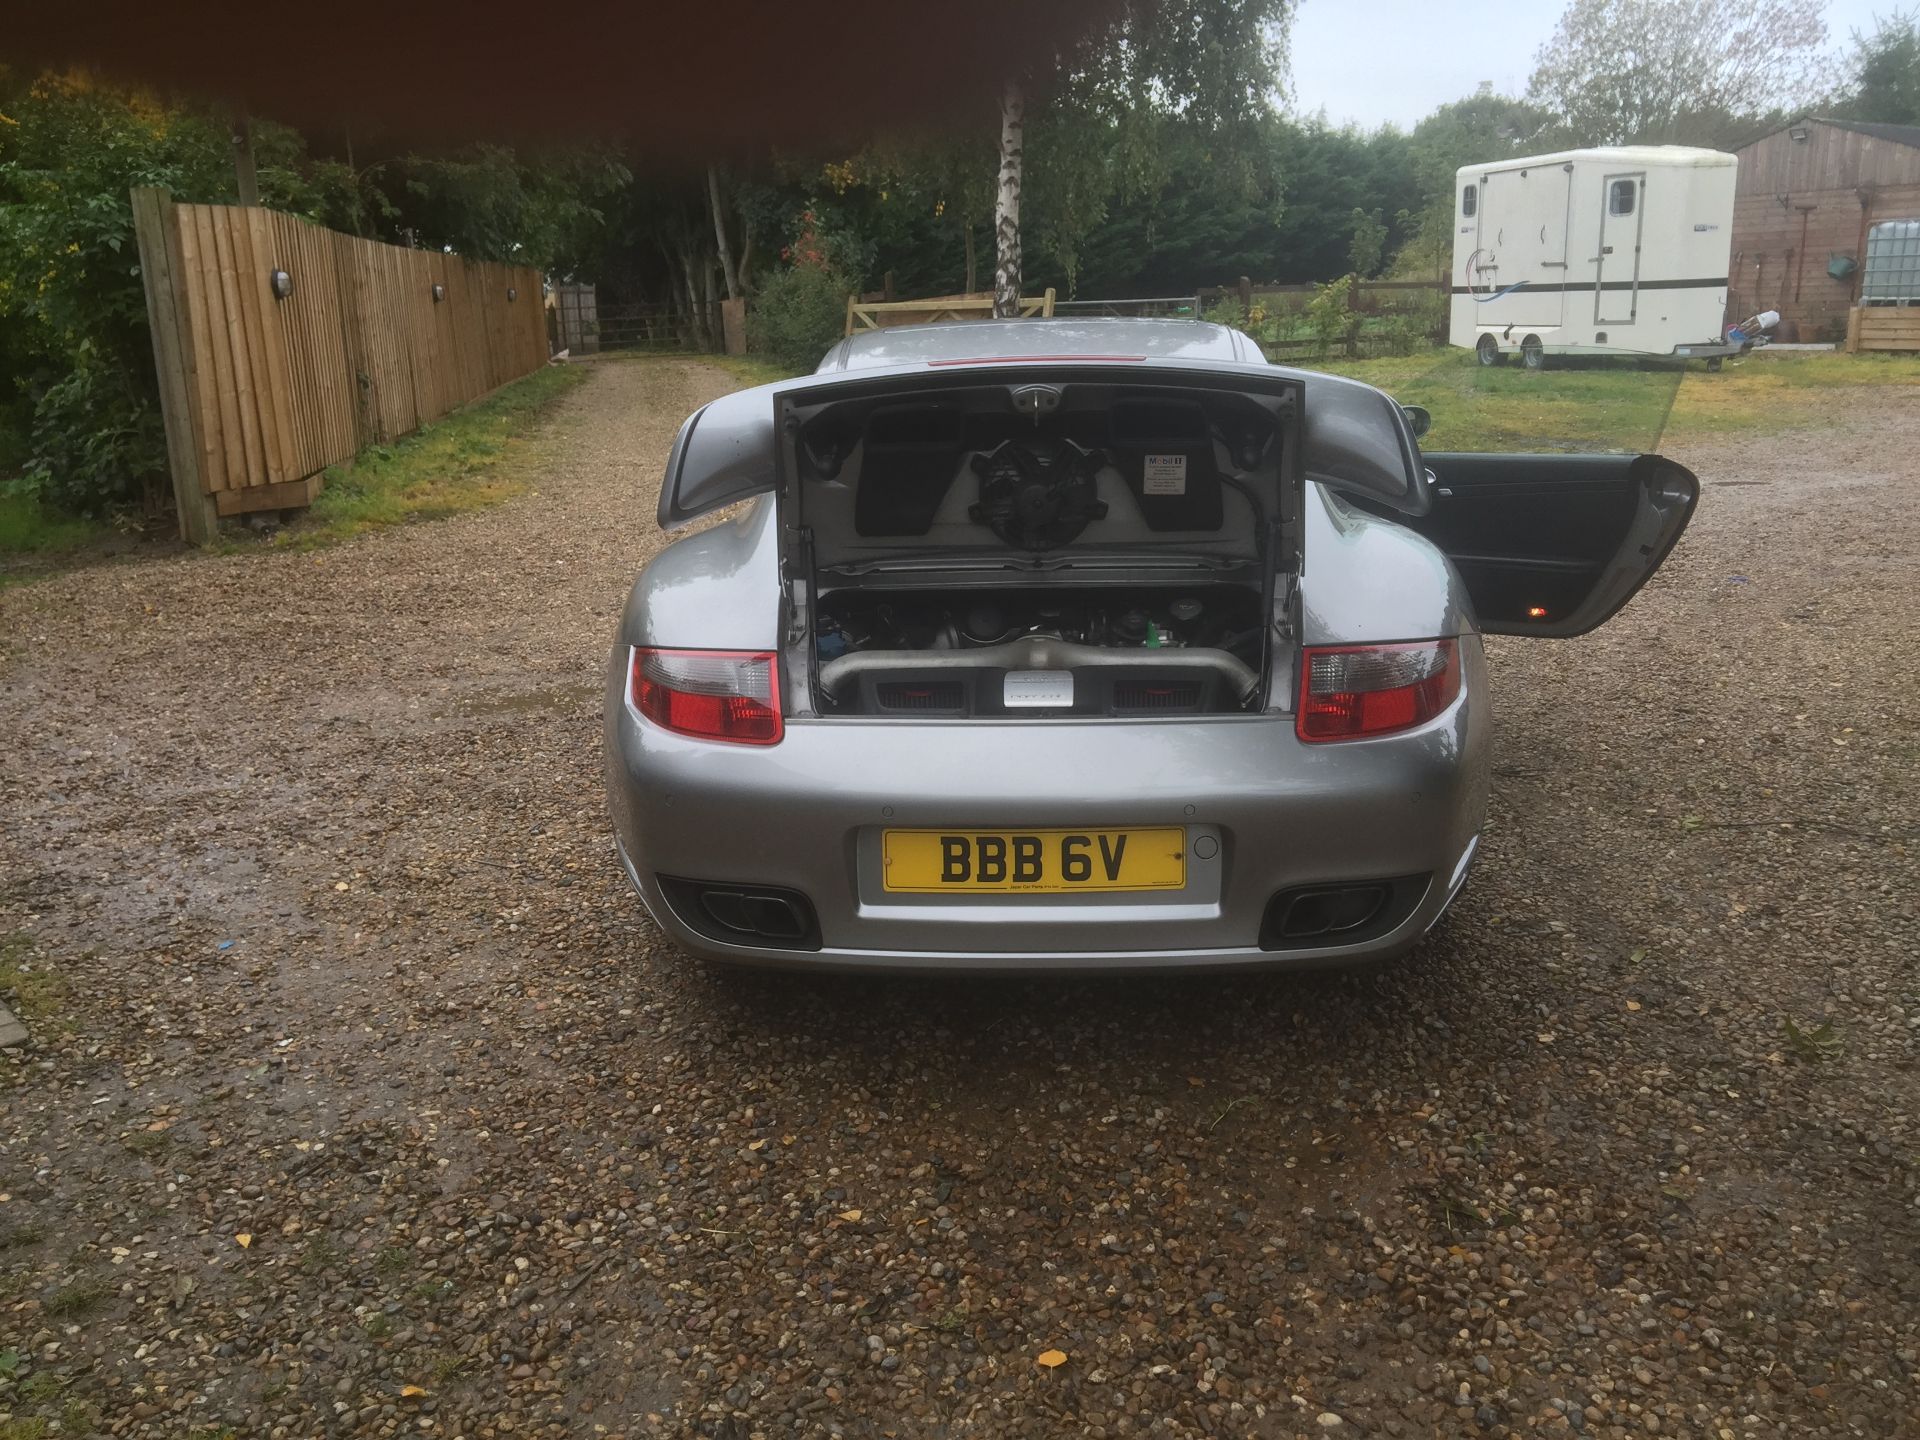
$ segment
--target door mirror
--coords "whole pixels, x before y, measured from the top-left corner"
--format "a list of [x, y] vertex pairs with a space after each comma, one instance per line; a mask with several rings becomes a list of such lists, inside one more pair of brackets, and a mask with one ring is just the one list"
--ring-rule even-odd
[[1431, 412], [1423, 406], [1403, 406], [1401, 406], [1416, 439], [1423, 437], [1431, 430], [1432, 420]]

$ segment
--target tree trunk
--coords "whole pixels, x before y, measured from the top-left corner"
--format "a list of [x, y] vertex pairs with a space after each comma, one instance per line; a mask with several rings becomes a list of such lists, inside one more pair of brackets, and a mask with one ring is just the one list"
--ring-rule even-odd
[[725, 284], [726, 295], [729, 300], [738, 298], [740, 284], [733, 260], [725, 222], [725, 212], [722, 204], [720, 186], [716, 167], [710, 163], [707, 168], [707, 185], [718, 253]]
[[688, 338], [691, 348], [704, 348], [704, 317], [700, 303], [698, 275], [694, 256], [691, 247], [683, 245], [679, 253], [679, 260], [687, 302], [688, 326]]
[[753, 230], [743, 210], [741, 218], [743, 236], [741, 252], [737, 269], [737, 277], [742, 294], [746, 293], [750, 286], [751, 267], [753, 256]]
[[260, 203], [257, 182], [250, 121], [244, 110], [235, 116], [231, 125], [231, 131], [236, 177], [237, 202], [243, 206], [256, 206]]
[[1020, 209], [1023, 169], [1024, 92], [1019, 80], [1007, 80], [1001, 96], [1000, 160], [995, 211], [996, 264], [994, 290], [994, 316], [1003, 318], [1018, 317], [1022, 280], [1022, 252], [1020, 226]]
[[365, 234], [360, 176], [355, 161], [353, 141], [350, 126], [344, 126], [346, 164], [351, 185], [351, 218], [354, 234], [364, 238]]
[[977, 280], [977, 266], [974, 227], [970, 221], [963, 225], [965, 264], [965, 275], [963, 293], [971, 294], [975, 291]]
[[716, 352], [724, 350], [724, 345], [716, 331], [715, 324], [719, 303], [714, 281], [715, 268], [723, 268], [707, 257], [701, 265], [703, 298], [702, 314], [703, 322], [701, 329], [703, 349]]

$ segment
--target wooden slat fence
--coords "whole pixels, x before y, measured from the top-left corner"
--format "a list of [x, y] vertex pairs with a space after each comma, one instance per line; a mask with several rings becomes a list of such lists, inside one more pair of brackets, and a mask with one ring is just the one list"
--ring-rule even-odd
[[[547, 363], [548, 350], [539, 271], [374, 242], [334, 232], [287, 214], [255, 207], [174, 204], [161, 189], [132, 192], [182, 536], [198, 544], [212, 537], [221, 516], [310, 504], [326, 467], [349, 460], [367, 444], [393, 440]], [[290, 293], [275, 295], [274, 273], [289, 277]]]
[[1920, 304], [1901, 306], [1857, 306], [1850, 309], [1845, 348], [1849, 352], [1920, 352]]

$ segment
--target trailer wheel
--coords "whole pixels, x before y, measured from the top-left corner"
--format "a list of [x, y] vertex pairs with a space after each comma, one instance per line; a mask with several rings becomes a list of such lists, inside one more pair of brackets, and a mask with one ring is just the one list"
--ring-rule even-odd
[[1538, 336], [1528, 336], [1523, 340], [1521, 348], [1522, 361], [1525, 368], [1532, 371], [1539, 371], [1545, 368], [1545, 356], [1544, 347]]
[[1476, 346], [1477, 359], [1481, 366], [1491, 367], [1503, 364], [1505, 358], [1501, 352], [1498, 343], [1493, 336], [1484, 333], [1479, 339]]
[[1706, 368], [1709, 373], [1718, 373], [1722, 371], [1724, 363], [1724, 357], [1715, 356], [1707, 358]]

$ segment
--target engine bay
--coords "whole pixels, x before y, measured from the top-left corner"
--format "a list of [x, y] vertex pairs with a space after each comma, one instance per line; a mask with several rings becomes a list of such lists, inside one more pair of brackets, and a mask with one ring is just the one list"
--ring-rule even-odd
[[1284, 398], [1175, 387], [1036, 383], [952, 389], [824, 406], [792, 427], [798, 522], [809, 532], [814, 562], [828, 568], [881, 556], [964, 550], [1034, 557], [1072, 547], [1165, 550], [1253, 559], [1266, 541], [1269, 523], [1281, 519]]
[[823, 713], [928, 716], [1198, 714], [1243, 712], [1258, 702], [1263, 651], [1260, 595], [1249, 587], [1224, 584], [1192, 584], [1176, 587], [1004, 587], [939, 591], [844, 589], [822, 597], [815, 623], [815, 668]]

